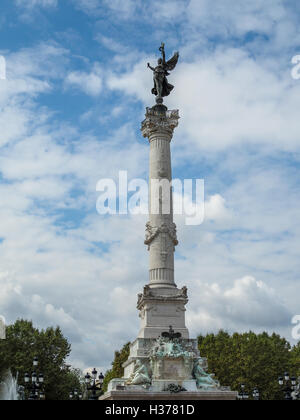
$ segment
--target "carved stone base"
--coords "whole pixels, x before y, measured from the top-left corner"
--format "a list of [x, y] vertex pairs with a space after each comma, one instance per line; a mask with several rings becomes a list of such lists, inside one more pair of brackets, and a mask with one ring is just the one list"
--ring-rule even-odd
[[112, 391], [108, 392], [99, 398], [99, 400], [115, 401], [126, 400], [146, 400], [150, 401], [155, 400], [165, 400], [172, 401], [181, 400], [185, 401], [200, 400], [209, 400], [232, 401], [236, 401], [238, 393], [230, 391], [213, 391], [181, 392], [176, 394], [168, 392], [153, 392], [144, 390], [144, 391], [141, 390], [137, 391], [125, 390], [123, 391]]
[[140, 312], [141, 324], [141, 329], [137, 337], [147, 339], [157, 339], [164, 331], [168, 331], [169, 326], [181, 334], [183, 338], [188, 339], [190, 336], [185, 324], [185, 307], [188, 301], [187, 290], [185, 287], [181, 289], [175, 288], [152, 288], [145, 286], [143, 294], [138, 295], [138, 302], [137, 307]]
[[[144, 363], [150, 368], [149, 352], [155, 343], [156, 339], [137, 338], [130, 346], [130, 354], [128, 360], [123, 364], [124, 370], [124, 377], [129, 378], [132, 374], [134, 370], [136, 360], [140, 359]], [[193, 339], [184, 339], [183, 341], [191, 348], [192, 348], [196, 358], [200, 357], [200, 354], [198, 350], [198, 344], [197, 340]], [[166, 368], [168, 362], [166, 358]], [[176, 363], [182, 363], [181, 361]], [[191, 379], [189, 378], [183, 378], [186, 379]]]
[[145, 285], [144, 292], [138, 296], [138, 307], [142, 321], [142, 327], [138, 338], [131, 344], [129, 358], [123, 365], [124, 371], [124, 377], [120, 379], [113, 379], [108, 386], [108, 393], [104, 399], [118, 399], [122, 394], [126, 400], [126, 394], [134, 399], [164, 399], [159, 396], [165, 396], [179, 391], [180, 396], [172, 399], [180, 399], [184, 396], [188, 399], [197, 399], [204, 392], [207, 397], [209, 391], [214, 397], [228, 394], [221, 394], [228, 391], [223, 389], [213, 375], [207, 373], [207, 360], [200, 357], [197, 340], [189, 339], [189, 334], [185, 324], [185, 306], [188, 300], [186, 286], [181, 289], [173, 288], [153, 288]]
[[[143, 392], [145, 391], [153, 393], [154, 392], [167, 392], [170, 385], [174, 384], [174, 379], [164, 380], [153, 380], [151, 386], [135, 385], [126, 385], [127, 379], [123, 378], [122, 379], [118, 378], [119, 379], [113, 379], [109, 384], [108, 388], [108, 392], [119, 391], [128, 392], [139, 391]], [[193, 379], [189, 380], [176, 380], [176, 385], [180, 386], [189, 392], [198, 392], [196, 381]]]
[[188, 399], [192, 400], [205, 399], [220, 400], [225, 399], [235, 399], [237, 393], [231, 393], [230, 389], [222, 388], [214, 376], [206, 373], [207, 365], [207, 360], [200, 357], [197, 340], [186, 339], [178, 337], [174, 330], [170, 329], [167, 333], [157, 339], [148, 339], [138, 338], [135, 342], [131, 344], [129, 359], [123, 364], [124, 370], [124, 377], [112, 380], [109, 384], [107, 393], [101, 399], [113, 400], [114, 399], [134, 399], [147, 400], [156, 399], [160, 400], [167, 399], [173, 400]]

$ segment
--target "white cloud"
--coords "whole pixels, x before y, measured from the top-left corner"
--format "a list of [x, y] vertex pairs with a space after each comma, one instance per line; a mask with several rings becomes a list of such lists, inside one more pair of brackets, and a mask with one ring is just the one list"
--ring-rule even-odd
[[100, 5], [100, 1], [98, 0], [73, 0], [74, 5], [79, 9], [82, 10], [87, 13], [95, 13]]
[[212, 34], [220, 33], [224, 35], [242, 35], [248, 32], [253, 31], [268, 33], [272, 30], [273, 25], [285, 15], [285, 9], [280, 0], [267, 0], [262, 3], [260, 0], [254, 0], [245, 4], [230, 0], [216, 0], [212, 6], [209, 0], [191, 0], [188, 6], [187, 11], [188, 17], [192, 23], [198, 26], [203, 26]]
[[112, 74], [108, 77], [107, 82], [108, 87], [113, 90], [118, 90], [123, 92], [128, 95], [132, 95], [141, 100], [145, 103], [150, 99], [149, 91], [151, 91], [152, 85], [152, 73], [146, 67], [147, 60], [144, 58], [126, 73], [124, 74]]
[[[261, 51], [256, 50], [258, 54], [269, 55], [275, 52], [283, 54], [282, 48], [288, 44], [296, 47], [299, 43], [299, 38], [297, 16], [295, 12], [296, 5], [286, 4], [280, 0], [267, 0], [263, 2], [259, 0], [254, 0], [245, 4], [234, 0], [215, 0], [212, 6], [211, 0], [167, 0], [163, 2], [156, 0], [146, 3], [139, 0], [116, 0], [112, 1], [106, 0], [73, 0], [74, 4], [81, 10], [92, 16], [106, 16], [115, 22], [131, 21], [144, 22], [154, 28], [153, 39], [158, 40], [163, 39], [174, 46], [184, 40], [184, 50], [194, 53], [199, 48], [206, 50], [209, 44], [206, 40], [212, 40], [214, 44], [217, 36], [219, 42], [235, 42], [250, 34], [250, 39], [245, 39], [249, 46], [256, 45]], [[171, 30], [169, 24], [177, 26], [179, 34]], [[251, 40], [251, 35], [255, 35], [256, 40]], [[268, 37], [267, 41], [264, 37]]]
[[58, 3], [58, 0], [15, 0], [17, 6], [28, 8], [41, 7], [56, 7]]
[[3, 146], [11, 142], [15, 142], [27, 135], [33, 125], [37, 126], [43, 123], [51, 113], [41, 109], [38, 115], [35, 111], [33, 100], [37, 95], [50, 92], [52, 88], [52, 80], [62, 78], [62, 69], [67, 59], [67, 51], [53, 44], [42, 43], [35, 48], [22, 49], [17, 53], [6, 54], [7, 72], [7, 79], [0, 82], [0, 101], [1, 111], [0, 120], [2, 131], [0, 145]]
[[74, 87], [84, 92], [88, 95], [94, 96], [98, 96], [102, 92], [103, 84], [102, 77], [102, 73], [99, 66], [95, 65], [93, 71], [90, 73], [75, 71], [77, 72], [72, 72], [68, 74], [65, 80], [65, 84], [71, 88]]
[[118, 19], [125, 19], [132, 18], [135, 14], [136, 10], [141, 7], [142, 3], [141, 0], [116, 0], [112, 1], [106, 0], [73, 0], [75, 6], [79, 9], [90, 15], [97, 16], [102, 15], [108, 11], [118, 16]]
[[231, 331], [242, 331], [247, 325], [247, 329], [271, 331], [275, 328], [285, 327], [290, 323], [291, 317], [291, 313], [280, 300], [273, 290], [263, 283], [250, 276], [247, 276], [235, 281], [233, 287], [227, 289], [222, 286], [220, 282], [211, 284], [201, 283], [198, 286], [202, 293], [193, 296], [192, 311], [188, 311], [188, 322], [193, 332], [197, 334], [200, 331], [217, 331], [222, 328]]
[[141, 6], [141, 0], [114, 0], [113, 2], [109, 0], [103, 0], [103, 3], [113, 11], [117, 13], [123, 17], [123, 16], [127, 17], [131, 17], [134, 13], [135, 12], [137, 7]]
[[112, 52], [120, 54], [121, 53], [125, 50], [127, 53], [128, 51], [128, 49], [123, 45], [112, 38], [110, 38], [101, 34], [98, 34], [95, 38], [96, 40], [106, 48], [112, 51]]
[[[105, 296], [109, 296], [113, 283], [117, 291], [110, 302], [115, 303], [122, 290], [125, 275], [132, 281], [130, 267], [134, 264], [135, 256], [126, 256], [126, 250], [136, 243], [130, 232], [137, 229], [136, 220], [129, 220], [126, 230], [121, 220], [107, 222], [96, 215], [96, 183], [100, 177], [117, 176], [120, 168], [128, 168], [132, 178], [145, 171], [143, 162], [146, 146], [135, 141], [135, 135], [129, 125], [122, 126], [102, 141], [90, 135], [81, 135], [76, 129], [55, 120], [47, 109], [37, 106], [37, 95], [51, 88], [51, 81], [62, 64], [57, 60], [48, 71], [38, 59], [39, 53], [38, 47], [36, 53], [32, 50], [24, 50], [9, 57], [10, 65], [17, 64], [10, 76], [10, 88], [3, 84], [3, 106], [6, 113], [2, 125], [0, 207], [0, 240], [1, 268], [9, 273], [9, 280], [0, 277], [1, 298], [0, 312], [5, 314], [9, 323], [22, 316], [31, 318], [40, 328], [59, 323], [74, 345], [74, 358], [84, 365], [84, 360], [97, 364], [99, 360], [92, 344], [89, 348], [91, 337], [95, 337], [98, 349], [104, 347], [103, 354], [104, 362], [108, 366], [113, 348], [118, 348], [127, 337], [128, 332], [133, 335], [138, 326], [138, 319], [133, 319], [131, 328], [120, 327], [119, 317], [107, 317]], [[127, 267], [114, 266], [110, 248], [108, 253], [102, 252], [102, 244], [114, 249], [113, 253], [122, 261], [127, 261]], [[82, 222], [68, 217], [68, 211], [81, 212]], [[125, 151], [121, 146], [125, 138], [130, 140]], [[141, 242], [145, 223], [144, 219], [140, 224]], [[39, 83], [43, 77], [50, 81], [45, 86]], [[92, 326], [84, 332], [81, 328], [86, 323]], [[99, 315], [103, 320], [103, 328], [99, 327]], [[141, 255], [140, 261], [146, 260], [146, 253]], [[133, 297], [138, 286], [130, 290]], [[48, 58], [44, 55], [40, 55], [41, 62]], [[118, 246], [125, 239], [125, 248]]]
[[148, 5], [149, 7], [145, 14], [148, 13], [151, 18], [156, 20], [156, 24], [159, 26], [161, 21], [168, 22], [173, 21], [175, 24], [175, 21], [181, 21], [186, 16], [187, 2], [186, 0], [177, 0], [174, 4], [174, 0], [166, 0], [163, 2], [155, 0]]
[[42, 42], [32, 48], [23, 48], [17, 52], [11, 53], [6, 57], [7, 61], [7, 65], [8, 79], [27, 80], [27, 78], [37, 83], [40, 82], [40, 78], [50, 78], [59, 79], [63, 77], [62, 73], [67, 62], [69, 51], [53, 42]]
[[205, 220], [223, 221], [231, 217], [230, 211], [226, 207], [226, 200], [219, 194], [214, 194], [216, 195], [211, 196], [207, 202], [206, 200], [205, 207]]
[[1, 288], [0, 303], [1, 311], [8, 314], [15, 312], [18, 307], [18, 317], [26, 319], [38, 319], [40, 325], [44, 325], [61, 326], [69, 336], [69, 333], [73, 337], [76, 335], [77, 327], [76, 323], [72, 317], [61, 308], [55, 308], [55, 306], [45, 301], [41, 296], [35, 294], [31, 295], [25, 293], [22, 287], [15, 278], [16, 274], [7, 272], [0, 272], [0, 282]]

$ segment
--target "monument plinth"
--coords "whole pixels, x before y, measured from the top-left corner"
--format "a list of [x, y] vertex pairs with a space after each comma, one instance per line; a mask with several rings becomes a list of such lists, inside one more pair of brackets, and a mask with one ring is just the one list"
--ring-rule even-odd
[[186, 305], [188, 301], [187, 287], [178, 288], [175, 282], [174, 269], [174, 256], [175, 248], [178, 244], [176, 226], [173, 220], [171, 146], [174, 130], [178, 126], [179, 110], [169, 110], [163, 104], [163, 97], [168, 95], [174, 88], [167, 80], [168, 71], [174, 70], [180, 55], [176, 52], [172, 59], [166, 62], [163, 43], [160, 48], [163, 58], [158, 61], [158, 65], [155, 69], [148, 65], [154, 71], [154, 87], [152, 91], [156, 96], [156, 105], [152, 108], [147, 108], [141, 130], [144, 137], [148, 138], [150, 146], [149, 191], [149, 221], [146, 225], [146, 235], [145, 242], [149, 251], [149, 280], [142, 293], [138, 295], [137, 307], [141, 321], [141, 326], [137, 339], [131, 344], [129, 358], [124, 364], [124, 377], [112, 380], [109, 384], [107, 393], [99, 399], [118, 400], [127, 399], [138, 400], [197, 400], [214, 399], [235, 400], [237, 394], [225, 388], [221, 388], [219, 382], [206, 372], [207, 368], [207, 361], [200, 357], [197, 340], [190, 339], [185, 320]]

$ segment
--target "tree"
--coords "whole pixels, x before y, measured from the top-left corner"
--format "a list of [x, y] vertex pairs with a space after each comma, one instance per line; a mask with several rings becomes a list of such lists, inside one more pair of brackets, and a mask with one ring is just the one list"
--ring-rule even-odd
[[103, 385], [103, 392], [106, 392], [107, 390], [108, 385], [111, 380], [115, 378], [122, 378], [124, 374], [124, 368], [122, 367], [123, 363], [127, 361], [129, 356], [130, 348], [130, 343], [126, 343], [123, 347], [120, 352], [116, 350], [114, 360], [112, 363], [112, 369], [106, 372]]
[[294, 346], [291, 352], [292, 365], [291, 374], [292, 375], [294, 375], [298, 378], [300, 378], [300, 343], [299, 341], [298, 345]]
[[255, 386], [259, 389], [263, 399], [268, 400], [274, 400], [283, 398], [278, 385], [278, 376], [287, 369], [291, 370], [293, 366], [292, 357], [294, 349], [291, 352], [291, 345], [287, 340], [274, 333], [270, 336], [268, 333], [256, 334], [252, 332], [241, 334], [236, 333], [231, 335], [221, 330], [217, 335], [211, 334], [198, 337], [200, 353], [202, 357], [207, 357], [208, 361], [209, 371], [214, 373], [223, 386], [230, 386], [232, 390], [239, 390], [242, 383], [246, 384], [246, 389], [251, 396]]
[[45, 389], [46, 399], [51, 400], [68, 400], [69, 392], [74, 388], [81, 389], [81, 384], [79, 378], [79, 372], [71, 369], [71, 367], [66, 364], [66, 360], [71, 351], [71, 347], [67, 340], [63, 335], [59, 327], [55, 328], [49, 328], [40, 331], [34, 327], [31, 321], [22, 320], [18, 320], [15, 324], [7, 327], [6, 332], [6, 340], [0, 340], [0, 371], [10, 369], [15, 377], [18, 374], [20, 385], [22, 383], [25, 373], [32, 373], [32, 362], [34, 357], [38, 357], [39, 361], [39, 365], [38, 370], [44, 374], [45, 380]]

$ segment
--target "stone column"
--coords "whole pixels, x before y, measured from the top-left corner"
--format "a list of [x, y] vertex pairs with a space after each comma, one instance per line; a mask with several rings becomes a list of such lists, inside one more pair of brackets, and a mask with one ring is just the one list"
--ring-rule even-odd
[[169, 111], [163, 106], [158, 106], [151, 108], [147, 108], [146, 117], [142, 124], [142, 130], [143, 136], [149, 138], [150, 148], [149, 194], [149, 215], [150, 219], [146, 226], [146, 238], [145, 242], [148, 246], [150, 256], [149, 279], [149, 284], [151, 288], [175, 288], [176, 286], [174, 279], [174, 256], [175, 246], [178, 244], [176, 232], [176, 226], [173, 221], [173, 209], [171, 183], [172, 177], [170, 144], [173, 136], [173, 131], [177, 127], [179, 116], [178, 110], [173, 111]]
[[[173, 135], [174, 129], [178, 126], [179, 114], [178, 110], [170, 111], [163, 105], [159, 105], [146, 109], [146, 118], [142, 124], [142, 134], [149, 139], [150, 147], [150, 173], [149, 188], [150, 192], [149, 207], [149, 221], [146, 226], [146, 238], [145, 242], [148, 246], [150, 257], [149, 282], [144, 288], [143, 293], [138, 296], [138, 303], [137, 307], [140, 313], [141, 327], [138, 337], [142, 339], [156, 339], [163, 332], [168, 330], [171, 325], [176, 331], [181, 333], [183, 338], [189, 338], [189, 333], [185, 323], [185, 306], [188, 301], [187, 288], [178, 289], [174, 280], [174, 258], [175, 246], [178, 244], [175, 225], [173, 221], [173, 210], [171, 184], [172, 177], [170, 145]], [[152, 188], [156, 182], [161, 184], [161, 189]]]

